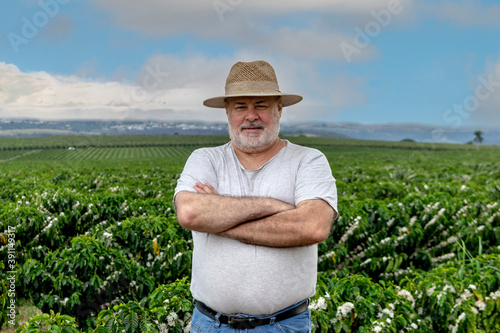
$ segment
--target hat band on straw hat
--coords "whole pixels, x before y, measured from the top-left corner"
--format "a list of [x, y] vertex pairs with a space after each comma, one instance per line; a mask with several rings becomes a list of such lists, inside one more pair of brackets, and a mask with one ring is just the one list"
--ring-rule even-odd
[[237, 94], [248, 95], [252, 94], [261, 95], [267, 95], [274, 94], [281, 95], [278, 84], [274, 82], [264, 81], [257, 82], [253, 81], [244, 81], [242, 82], [236, 82], [226, 85], [225, 90], [226, 95], [230, 96], [239, 95]]

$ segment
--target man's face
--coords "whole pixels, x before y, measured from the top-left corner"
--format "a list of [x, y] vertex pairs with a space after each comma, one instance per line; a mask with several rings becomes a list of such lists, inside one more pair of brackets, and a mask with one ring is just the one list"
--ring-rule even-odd
[[229, 133], [233, 144], [237, 148], [248, 153], [254, 153], [262, 151], [268, 148], [277, 140], [279, 132], [279, 122], [281, 115], [282, 107], [281, 98], [277, 98], [273, 96], [267, 97], [242, 97], [230, 98], [226, 104], [226, 112], [228, 117]]

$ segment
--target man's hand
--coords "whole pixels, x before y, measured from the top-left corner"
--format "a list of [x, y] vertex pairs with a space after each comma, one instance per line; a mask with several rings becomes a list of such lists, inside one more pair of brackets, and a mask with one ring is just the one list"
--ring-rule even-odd
[[202, 184], [201, 182], [197, 182], [195, 186], [192, 187], [198, 192], [196, 193], [207, 194], [211, 194], [218, 195], [218, 194], [214, 187], [208, 183]]

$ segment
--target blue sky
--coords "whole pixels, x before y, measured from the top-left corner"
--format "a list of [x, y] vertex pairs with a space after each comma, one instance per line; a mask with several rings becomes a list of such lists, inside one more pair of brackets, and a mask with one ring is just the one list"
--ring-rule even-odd
[[0, 118], [29, 117], [45, 119], [124, 119], [128, 117], [146, 119], [225, 121], [225, 112], [202, 107], [203, 99], [223, 94], [225, 79], [231, 65], [238, 61], [267, 60], [274, 66], [282, 91], [304, 95], [302, 102], [285, 110], [283, 121], [352, 122], [366, 124], [415, 124], [463, 128], [499, 128], [500, 111], [500, 5], [493, 1], [330, 0], [290, 1], [237, 0], [145, 1], [119, 0], [0, 0]]

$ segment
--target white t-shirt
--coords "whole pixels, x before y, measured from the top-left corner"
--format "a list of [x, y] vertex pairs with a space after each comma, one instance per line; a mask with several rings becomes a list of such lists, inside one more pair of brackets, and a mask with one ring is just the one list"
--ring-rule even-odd
[[[286, 248], [274, 248], [243, 243], [239, 241], [217, 235], [192, 231], [194, 245], [191, 290], [193, 297], [221, 313], [243, 313], [251, 315], [260, 315], [273, 313], [314, 295], [317, 276], [317, 245]], [[286, 141], [287, 145], [265, 164], [256, 170], [246, 170], [241, 164], [230, 143], [218, 147], [197, 149], [190, 156], [178, 181], [175, 194], [184, 191], [196, 192], [193, 187], [197, 181], [211, 184], [220, 195], [238, 197], [268, 197], [277, 199], [295, 206], [302, 201], [313, 199], [323, 199], [337, 211], [337, 194], [335, 182], [328, 162], [325, 156], [318, 150], [297, 145]]]

